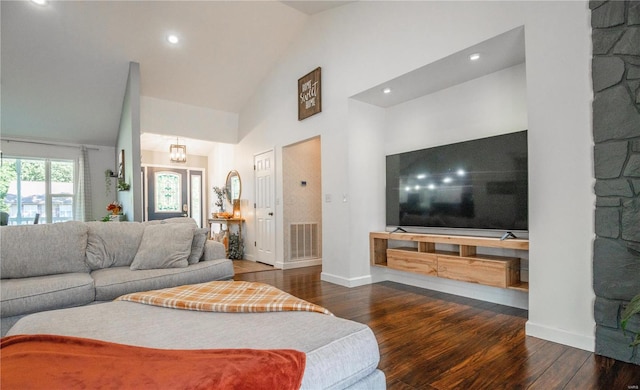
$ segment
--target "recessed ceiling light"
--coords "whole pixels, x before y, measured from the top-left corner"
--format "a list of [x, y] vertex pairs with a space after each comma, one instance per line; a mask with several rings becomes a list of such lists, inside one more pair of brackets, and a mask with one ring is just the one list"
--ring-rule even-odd
[[476, 61], [480, 59], [480, 53], [474, 53], [470, 55], [469, 58], [472, 61]]
[[31, 0], [32, 2], [33, 3], [40, 6], [44, 6], [47, 5], [47, 0]]
[[387, 88], [389, 87], [385, 88], [381, 91], [385, 94], [389, 94], [391, 92], [391, 88]]
[[178, 36], [174, 34], [171, 34], [167, 36], [167, 41], [172, 44], [176, 44], [180, 41], [179, 40]]

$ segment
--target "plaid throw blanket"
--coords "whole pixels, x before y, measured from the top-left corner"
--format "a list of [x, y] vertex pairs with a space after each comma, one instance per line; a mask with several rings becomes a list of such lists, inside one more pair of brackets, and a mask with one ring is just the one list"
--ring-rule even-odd
[[172, 288], [127, 294], [120, 297], [115, 300], [136, 302], [151, 305], [187, 310], [221, 312], [266, 312], [289, 311], [307, 311], [333, 315], [327, 309], [298, 298], [272, 286], [262, 283], [239, 281], [215, 281], [205, 283], [180, 286]]

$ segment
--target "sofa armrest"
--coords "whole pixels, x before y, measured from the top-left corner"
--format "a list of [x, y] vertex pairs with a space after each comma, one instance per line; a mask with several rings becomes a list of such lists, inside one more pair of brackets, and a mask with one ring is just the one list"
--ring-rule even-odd
[[212, 240], [207, 239], [205, 243], [203, 256], [200, 261], [203, 261], [221, 259], [226, 259], [226, 250], [223, 244], [219, 242]]

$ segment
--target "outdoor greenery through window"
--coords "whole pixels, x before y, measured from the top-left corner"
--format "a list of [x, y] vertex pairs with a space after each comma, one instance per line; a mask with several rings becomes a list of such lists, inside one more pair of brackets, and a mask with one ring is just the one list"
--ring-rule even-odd
[[30, 224], [34, 223], [35, 217], [39, 215], [39, 223], [49, 223], [73, 220], [74, 200], [74, 160], [65, 160], [3, 158], [0, 170], [0, 210], [9, 213], [9, 225]]

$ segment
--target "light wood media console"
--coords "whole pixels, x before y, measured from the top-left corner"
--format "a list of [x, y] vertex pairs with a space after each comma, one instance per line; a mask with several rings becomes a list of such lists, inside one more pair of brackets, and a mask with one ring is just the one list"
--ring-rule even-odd
[[[512, 239], [500, 240], [500, 238], [430, 234], [375, 232], [370, 232], [370, 257], [372, 265], [404, 271], [480, 284], [497, 287], [528, 291], [528, 283], [520, 281], [520, 258], [515, 257], [497, 256], [477, 253], [477, 247], [502, 248], [525, 250], [529, 250], [529, 241], [525, 239]], [[444, 244], [457, 245], [459, 250], [455, 252], [439, 250], [436, 244]], [[411, 246], [389, 247], [389, 241], [405, 242]]]

